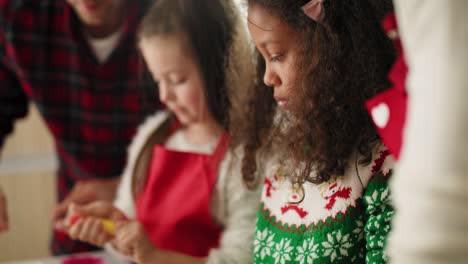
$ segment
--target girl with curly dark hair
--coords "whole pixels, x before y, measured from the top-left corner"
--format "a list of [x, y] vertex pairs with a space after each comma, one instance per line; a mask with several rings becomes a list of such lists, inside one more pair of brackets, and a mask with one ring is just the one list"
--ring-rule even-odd
[[365, 110], [365, 101], [390, 86], [386, 76], [394, 60], [395, 52], [391, 42], [380, 27], [380, 22], [384, 15], [393, 8], [390, 1], [351, 0], [248, 0], [248, 27], [258, 52], [258, 88], [251, 91], [246, 113], [247, 119], [243, 126], [237, 126], [236, 137], [244, 148], [242, 174], [246, 184], [254, 188], [262, 178], [264, 184], [260, 210], [257, 217], [256, 236], [254, 243], [254, 263], [360, 263], [365, 262], [380, 263], [386, 260], [383, 250], [390, 225], [393, 209], [389, 202], [389, 191], [387, 183], [394, 162], [379, 138], [371, 119]]

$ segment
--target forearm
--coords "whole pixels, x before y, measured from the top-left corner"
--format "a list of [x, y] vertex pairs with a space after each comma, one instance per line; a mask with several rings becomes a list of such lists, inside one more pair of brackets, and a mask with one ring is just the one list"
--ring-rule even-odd
[[8, 221], [7, 206], [7, 202], [6, 197], [2, 189], [2, 186], [0, 186], [0, 232], [2, 232], [8, 230]]
[[95, 193], [95, 200], [103, 200], [112, 201], [115, 199], [119, 183], [120, 184], [121, 176], [105, 179], [95, 179], [87, 180], [79, 182], [83, 189], [88, 189]]
[[18, 118], [25, 117], [27, 113], [28, 107], [28, 103], [27, 98], [20, 86], [14, 74], [7, 68], [2, 59], [0, 53], [0, 124], [0, 150], [2, 147], [6, 136], [12, 132], [13, 128], [14, 121]]

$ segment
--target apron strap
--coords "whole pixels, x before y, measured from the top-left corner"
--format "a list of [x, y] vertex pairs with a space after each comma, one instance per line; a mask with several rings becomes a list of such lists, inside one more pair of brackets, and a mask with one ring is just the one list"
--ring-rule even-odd
[[132, 179], [131, 188], [133, 193], [133, 197], [137, 197], [138, 194], [142, 192], [145, 184], [148, 173], [150, 163], [152, 159], [154, 146], [163, 143], [173, 128], [173, 117], [169, 116], [163, 123], [160, 127], [155, 130], [148, 138], [148, 139], [141, 150], [135, 162]]

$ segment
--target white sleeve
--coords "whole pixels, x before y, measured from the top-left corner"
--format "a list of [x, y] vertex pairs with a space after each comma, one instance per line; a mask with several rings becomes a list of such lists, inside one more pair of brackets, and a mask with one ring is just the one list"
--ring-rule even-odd
[[133, 197], [132, 188], [132, 177], [131, 173], [124, 173], [122, 177], [121, 181], [118, 187], [116, 197], [114, 201], [114, 206], [120, 210], [130, 219], [135, 219], [135, 203]]
[[468, 256], [468, 138], [468, 53], [468, 0], [395, 0], [398, 22], [409, 68], [409, 74], [407, 82], [409, 97], [408, 117], [400, 163], [391, 186], [397, 213], [393, 222], [393, 233], [390, 238], [388, 250], [392, 262], [400, 264], [466, 263]]
[[[135, 219], [135, 205], [132, 193], [131, 182], [132, 184], [132, 174], [131, 174], [127, 164], [118, 187], [115, 199], [114, 200], [113, 205], [125, 214], [127, 218], [131, 219]], [[131, 260], [130, 258], [122, 254], [113, 247], [111, 243], [106, 243], [104, 247], [105, 251], [110, 255], [116, 260], [130, 262]]]
[[242, 182], [242, 177], [240, 171], [240, 162], [234, 162], [228, 166], [224, 160], [224, 165], [220, 171], [220, 175], [218, 179], [217, 187], [221, 204], [217, 207], [222, 207], [221, 211], [224, 219], [223, 218], [224, 229], [221, 235], [219, 248], [211, 250], [207, 260], [207, 264], [243, 264], [252, 263], [253, 249], [253, 238], [255, 227], [256, 214], [259, 210], [260, 198], [260, 188], [252, 191], [247, 189]]
[[[130, 173], [126, 173], [124, 172], [117, 191], [116, 197], [113, 204], [117, 208], [121, 211], [130, 219], [135, 219], [135, 208], [134, 201], [131, 188], [132, 176]], [[126, 261], [130, 262], [130, 258], [122, 254], [113, 247], [111, 243], [106, 243], [104, 247], [107, 253], [117, 260], [122, 261]]]

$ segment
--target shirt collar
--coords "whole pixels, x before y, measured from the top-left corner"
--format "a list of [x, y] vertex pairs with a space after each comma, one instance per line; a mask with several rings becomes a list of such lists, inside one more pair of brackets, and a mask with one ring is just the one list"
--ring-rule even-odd
[[[122, 30], [121, 41], [127, 38], [136, 32], [140, 17], [144, 13], [145, 5], [139, 4], [138, 1], [129, 1], [129, 3], [127, 19], [124, 23]], [[71, 34], [72, 38], [80, 42], [83, 38], [81, 31], [81, 24], [77, 16], [69, 5], [66, 2], [64, 5], [64, 21], [68, 26], [66, 31]], [[20, 1], [28, 1], [26, 0], [17, 0]]]

